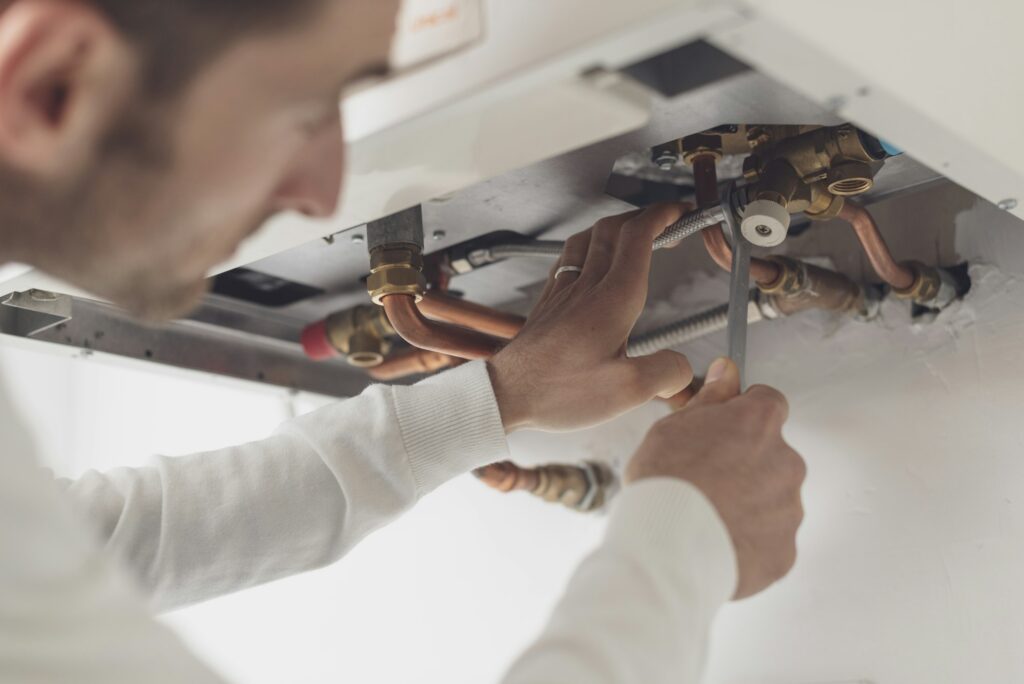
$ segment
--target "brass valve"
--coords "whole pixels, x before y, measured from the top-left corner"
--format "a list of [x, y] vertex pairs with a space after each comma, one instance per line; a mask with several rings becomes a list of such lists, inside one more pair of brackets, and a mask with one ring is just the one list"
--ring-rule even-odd
[[874, 177], [888, 155], [878, 141], [849, 124], [805, 129], [788, 126], [760, 126], [748, 128], [748, 141], [755, 152], [745, 161], [744, 172], [746, 179], [756, 184], [751, 200], [771, 200], [785, 207], [791, 214], [803, 212], [811, 219], [822, 220], [834, 218], [842, 208], [844, 198], [863, 194], [874, 186]]
[[370, 368], [380, 365], [391, 348], [388, 338], [395, 334], [382, 309], [375, 306], [359, 306], [354, 308], [332, 314], [325, 321], [324, 332], [330, 345], [343, 355], [351, 365], [362, 368]]

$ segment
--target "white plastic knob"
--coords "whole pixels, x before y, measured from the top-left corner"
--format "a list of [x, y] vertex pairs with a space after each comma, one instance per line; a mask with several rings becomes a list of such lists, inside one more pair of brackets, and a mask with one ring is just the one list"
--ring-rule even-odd
[[747, 205], [741, 225], [742, 234], [752, 244], [764, 247], [771, 247], [779, 245], [786, 239], [791, 222], [791, 217], [787, 209], [772, 200], [756, 200]]

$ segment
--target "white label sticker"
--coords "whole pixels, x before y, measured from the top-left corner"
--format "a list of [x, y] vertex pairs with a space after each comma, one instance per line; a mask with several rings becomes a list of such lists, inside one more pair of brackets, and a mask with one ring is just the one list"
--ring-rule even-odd
[[403, 0], [398, 22], [398, 26], [392, 52], [392, 69], [402, 71], [450, 54], [468, 46], [481, 39], [484, 34], [482, 0]]

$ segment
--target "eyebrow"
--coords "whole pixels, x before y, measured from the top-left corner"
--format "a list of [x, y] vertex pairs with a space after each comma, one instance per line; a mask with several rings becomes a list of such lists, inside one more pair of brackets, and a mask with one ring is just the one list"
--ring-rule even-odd
[[393, 74], [390, 64], [385, 61], [371, 63], [365, 66], [358, 71], [350, 75], [346, 80], [343, 86], [342, 90], [360, 82], [365, 80], [385, 78]]

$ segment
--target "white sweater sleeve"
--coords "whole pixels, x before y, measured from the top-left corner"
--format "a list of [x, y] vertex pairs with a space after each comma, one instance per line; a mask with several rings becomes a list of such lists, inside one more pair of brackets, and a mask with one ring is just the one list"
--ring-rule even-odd
[[269, 440], [180, 458], [159, 458], [153, 467], [89, 474], [66, 486], [76, 504], [97, 525], [102, 539], [136, 576], [158, 610], [178, 607], [328, 564], [342, 556], [369, 533], [387, 523], [445, 481], [478, 466], [508, 458], [507, 442], [485, 363], [477, 362], [444, 373], [411, 387], [371, 387], [361, 395], [284, 424]]
[[33, 445], [0, 385], [0, 684], [214, 684], [221, 681], [186, 650], [174, 634], [156, 621], [115, 562], [97, 550], [93, 537], [48, 475], [35, 460]]
[[616, 501], [603, 544], [582, 563], [541, 637], [512, 667], [503, 684], [557, 684], [583, 682], [590, 684], [697, 684], [702, 678], [711, 624], [718, 610], [735, 592], [737, 577], [735, 553], [727, 530], [710, 502], [693, 486], [680, 480], [652, 479], [627, 486]]

